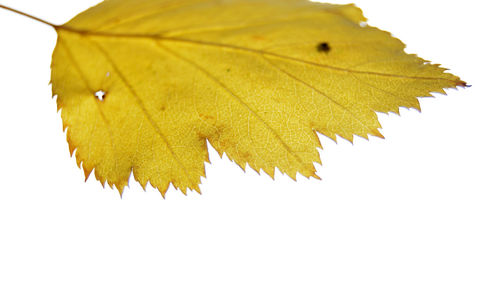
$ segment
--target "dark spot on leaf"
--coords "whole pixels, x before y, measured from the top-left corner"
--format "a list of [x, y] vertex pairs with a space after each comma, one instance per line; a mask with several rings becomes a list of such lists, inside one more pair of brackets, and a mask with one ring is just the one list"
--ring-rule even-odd
[[330, 44], [326, 42], [323, 42], [319, 43], [316, 47], [317, 51], [321, 53], [321, 52], [326, 53], [328, 53], [331, 49], [330, 45], [328, 45]]
[[249, 161], [250, 161], [251, 157], [251, 154], [249, 152], [245, 152], [241, 154], [241, 157], [244, 159], [242, 160]]

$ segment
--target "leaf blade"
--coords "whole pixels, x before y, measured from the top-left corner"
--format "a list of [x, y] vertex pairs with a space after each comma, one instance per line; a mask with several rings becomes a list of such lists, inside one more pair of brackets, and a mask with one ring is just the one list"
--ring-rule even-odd
[[[415, 56], [404, 53], [404, 45], [387, 33], [371, 27], [361, 27], [359, 23], [365, 20], [359, 9], [351, 5], [314, 4], [306, 1], [252, 1], [246, 0], [220, 1], [123, 1], [109, 0], [86, 11], [58, 29], [59, 40], [54, 53], [52, 73], [53, 93], [58, 95], [58, 108], [62, 109], [63, 125], [68, 128], [68, 141], [87, 177], [93, 169], [97, 179], [115, 186], [122, 192], [131, 172], [144, 188], [148, 181], [164, 195], [170, 184], [184, 192], [189, 189], [199, 191], [200, 176], [205, 176], [204, 162], [209, 162], [206, 140], [221, 154], [225, 153], [244, 170], [246, 164], [258, 171], [262, 170], [273, 177], [275, 167], [295, 180], [297, 174], [317, 178], [314, 163], [320, 163], [318, 150], [321, 146], [316, 131], [335, 140], [338, 135], [352, 142], [354, 134], [366, 138], [370, 135], [382, 137], [376, 112], [397, 112], [400, 106], [419, 109], [418, 98], [449, 87], [466, 84], [436, 65], [431, 65]], [[93, 95], [98, 90], [106, 91], [106, 98], [100, 102]]]

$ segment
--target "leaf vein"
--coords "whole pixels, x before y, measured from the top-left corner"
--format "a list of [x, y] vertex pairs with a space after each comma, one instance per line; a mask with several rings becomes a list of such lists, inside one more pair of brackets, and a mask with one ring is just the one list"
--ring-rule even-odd
[[101, 45], [95, 41], [91, 41], [100, 51], [105, 57], [129, 91], [136, 100], [139, 107], [149, 122], [152, 126], [154, 131], [158, 134], [170, 152], [172, 156], [181, 168], [189, 180], [191, 180], [186, 168], [177, 155], [174, 151], [171, 145], [168, 140], [152, 117], [147, 110], [144, 103], [135, 90], [118, 67], [111, 57]]
[[304, 161], [298, 156], [276, 131], [255, 111], [237, 95], [232, 91], [222, 82], [202, 67], [194, 62], [182, 56], [161, 44], [160, 42], [157, 42], [158, 46], [165, 51], [186, 62], [193, 66], [197, 69], [204, 74], [218, 85], [242, 105], [253, 115], [260, 121], [264, 124], [264, 125], [274, 136], [286, 150], [290, 154], [297, 160], [300, 164], [305, 165]]
[[268, 63], [273, 67], [284, 74], [293, 79], [297, 81], [321, 95], [333, 103], [338, 106], [346, 112], [353, 118], [357, 121], [370, 132], [373, 130], [368, 126], [357, 116], [350, 109], [343, 105], [338, 102], [329, 96], [329, 95], [310, 84], [299, 78], [284, 70], [275, 64], [264, 56], [263, 57], [267, 63], [268, 61]]
[[194, 44], [192, 45], [209, 46], [230, 49], [252, 53], [262, 54], [304, 64], [315, 66], [346, 73], [352, 73], [395, 78], [432, 81], [439, 80], [451, 82], [455, 84], [463, 85], [465, 83], [447, 78], [435, 77], [411, 76], [406, 75], [369, 71], [356, 70], [325, 64], [318, 63], [268, 51], [229, 44], [219, 43], [178, 37], [164, 36], [157, 34], [138, 34], [112, 33], [96, 31], [81, 30], [69, 27], [70, 26], [60, 26], [56, 29], [62, 29], [71, 32], [86, 35], [101, 37], [129, 38], [148, 39], [159, 41], [167, 41]]
[[[92, 89], [80, 66], [74, 57], [69, 48], [65, 43], [64, 40], [60, 39], [61, 45], [67, 54], [73, 67], [75, 68], [80, 78], [86, 87], [90, 95], [92, 95], [94, 91]], [[112, 130], [111, 130], [109, 121], [105, 115], [100, 105], [95, 101], [93, 101], [100, 115], [103, 120], [105, 126], [110, 140], [113, 154], [115, 158], [114, 162], [115, 167], [115, 171], [118, 170], [118, 161], [116, 160], [117, 156], [116, 147], [114, 141], [114, 136]]]

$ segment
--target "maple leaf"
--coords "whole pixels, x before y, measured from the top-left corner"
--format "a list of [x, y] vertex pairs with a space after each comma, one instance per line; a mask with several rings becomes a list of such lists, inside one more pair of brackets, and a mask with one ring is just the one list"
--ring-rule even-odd
[[58, 38], [52, 61], [52, 86], [67, 134], [70, 150], [88, 178], [92, 170], [103, 185], [107, 182], [122, 192], [132, 172], [136, 180], [144, 187], [148, 182], [164, 195], [170, 184], [184, 192], [188, 189], [199, 191], [200, 177], [205, 175], [204, 162], [208, 162], [207, 139], [220, 155], [224, 153], [241, 167], [248, 165], [273, 177], [276, 167], [295, 180], [298, 172], [307, 177], [317, 177], [314, 163], [320, 163], [318, 132], [336, 140], [336, 135], [352, 141], [354, 134], [366, 138], [370, 135], [381, 137], [376, 112], [398, 112], [400, 107], [420, 109], [418, 99], [465, 83], [439, 66], [404, 52], [404, 44], [386, 32], [363, 24], [366, 19], [355, 5], [337, 5], [314, 3], [303, 0], [148, 0], [108, 0], [80, 14], [63, 26], [55, 26]]

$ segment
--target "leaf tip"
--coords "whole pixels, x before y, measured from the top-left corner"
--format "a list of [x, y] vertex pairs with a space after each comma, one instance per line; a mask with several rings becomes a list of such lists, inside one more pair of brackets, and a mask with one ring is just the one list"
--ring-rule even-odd
[[166, 188], [162, 189], [158, 189], [158, 191], [159, 191], [161, 195], [164, 200], [166, 199], [166, 194], [168, 189]]
[[89, 178], [91, 173], [92, 173], [92, 169], [90, 168], [86, 168], [84, 165], [83, 168], [85, 178], [85, 182], [87, 182]]
[[384, 135], [377, 129], [375, 129], [371, 132], [371, 136], [372, 135], [379, 138], [384, 139], [385, 139]]

